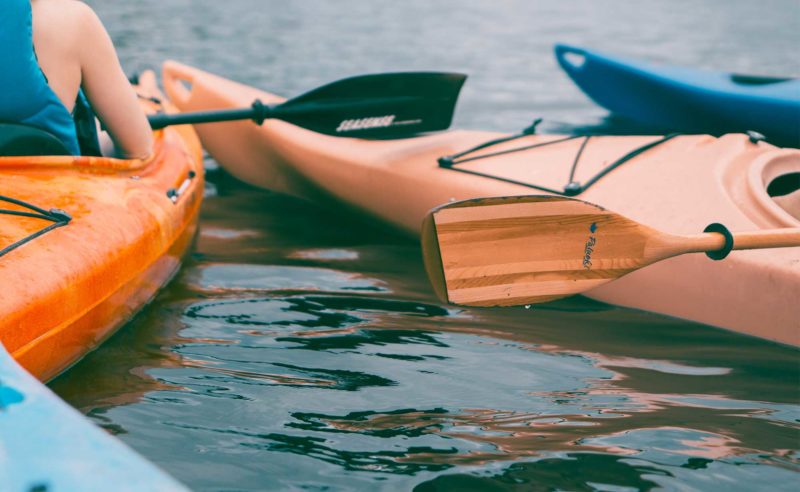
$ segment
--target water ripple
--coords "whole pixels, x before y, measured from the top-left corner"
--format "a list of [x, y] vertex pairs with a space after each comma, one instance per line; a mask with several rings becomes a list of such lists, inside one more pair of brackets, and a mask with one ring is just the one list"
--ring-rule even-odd
[[[466, 310], [441, 307], [426, 282], [418, 244], [362, 222], [356, 214], [245, 187], [207, 158], [208, 184], [196, 248], [173, 284], [123, 330], [51, 386], [94, 420], [195, 490], [416, 490], [420, 491], [655, 490], [793, 490], [800, 472], [800, 408], [798, 351], [699, 325], [574, 298], [530, 309]], [[559, 2], [388, 2], [153, 0], [102, 2], [91, 1], [116, 41], [126, 70], [132, 72], [175, 58], [290, 97], [337, 78], [365, 72], [430, 69], [469, 72], [454, 126], [516, 131], [543, 115], [545, 131], [636, 132], [653, 130], [608, 117], [565, 78], [552, 58], [552, 43], [562, 41], [666, 61], [756, 73], [792, 72], [790, 57], [800, 43], [797, 1], [779, 0], [775, 3], [691, 1], [631, 2], [616, 10], [590, 0]], [[391, 201], [391, 183], [376, 183]]]

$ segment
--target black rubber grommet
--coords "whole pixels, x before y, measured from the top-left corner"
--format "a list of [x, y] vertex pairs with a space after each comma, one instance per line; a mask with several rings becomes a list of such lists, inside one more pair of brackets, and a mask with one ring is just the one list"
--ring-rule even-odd
[[69, 223], [72, 219], [71, 215], [67, 212], [61, 209], [51, 208], [49, 211], [49, 213], [53, 219], [54, 219], [58, 222]]
[[453, 163], [454, 165], [453, 158], [450, 156], [443, 156], [445, 157], [440, 157], [438, 160], [439, 167], [448, 169], [453, 167]]
[[734, 239], [732, 233], [723, 225], [719, 223], [712, 223], [705, 228], [703, 232], [707, 233], [712, 232], [722, 234], [725, 239], [725, 244], [722, 249], [715, 251], [707, 251], [706, 255], [713, 260], [717, 261], [726, 258], [733, 249], [734, 245]]
[[251, 106], [254, 112], [252, 119], [258, 126], [262, 125], [264, 121], [268, 118], [269, 114], [269, 109], [260, 99], [256, 99]]
[[583, 192], [584, 190], [583, 186], [578, 182], [573, 181], [568, 184], [564, 187], [564, 195], [569, 197], [576, 196]]
[[525, 128], [522, 132], [523, 135], [532, 135], [536, 133], [536, 130], [537, 126], [544, 120], [541, 118], [536, 118], [529, 127]]
[[751, 130], [749, 130], [745, 133], [748, 135], [750, 143], [757, 144], [758, 142], [765, 141], [766, 137], [762, 134], [758, 132]]

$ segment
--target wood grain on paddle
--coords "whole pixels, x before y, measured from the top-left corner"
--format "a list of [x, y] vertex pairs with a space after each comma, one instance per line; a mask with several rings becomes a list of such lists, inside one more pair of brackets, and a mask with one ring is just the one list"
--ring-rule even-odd
[[[545, 302], [585, 291], [657, 261], [684, 253], [722, 250], [725, 246], [725, 237], [719, 233], [705, 233], [692, 236], [681, 236], [663, 233], [595, 205], [571, 198], [548, 196], [527, 196], [470, 200], [446, 205], [434, 210], [423, 224], [422, 241], [426, 268], [437, 295], [443, 300], [456, 304], [479, 306], [505, 306]], [[795, 229], [749, 233], [737, 237], [736, 249], [800, 245], [800, 232]]]

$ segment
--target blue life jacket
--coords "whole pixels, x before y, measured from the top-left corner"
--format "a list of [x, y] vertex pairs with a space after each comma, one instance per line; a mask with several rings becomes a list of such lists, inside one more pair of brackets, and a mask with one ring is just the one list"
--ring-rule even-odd
[[81, 92], [78, 96], [74, 113], [78, 120], [73, 117], [51, 88], [38, 63], [33, 44], [32, 21], [32, 12], [30, 0], [1, 0], [0, 9], [0, 121], [28, 125], [49, 132], [58, 138], [72, 155], [81, 155], [81, 148], [76, 127], [80, 128], [85, 135], [85, 153], [97, 154], [98, 147], [94, 116]]

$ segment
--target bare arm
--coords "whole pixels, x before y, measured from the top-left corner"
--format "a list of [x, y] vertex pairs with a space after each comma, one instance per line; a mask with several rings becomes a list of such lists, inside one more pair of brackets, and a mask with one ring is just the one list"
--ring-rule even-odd
[[78, 54], [81, 66], [82, 86], [85, 93], [98, 117], [110, 134], [120, 152], [127, 158], [145, 158], [151, 154], [153, 144], [150, 126], [133, 90], [122, 69], [112, 42], [100, 20], [90, 8], [84, 5], [80, 23], [82, 39]]

